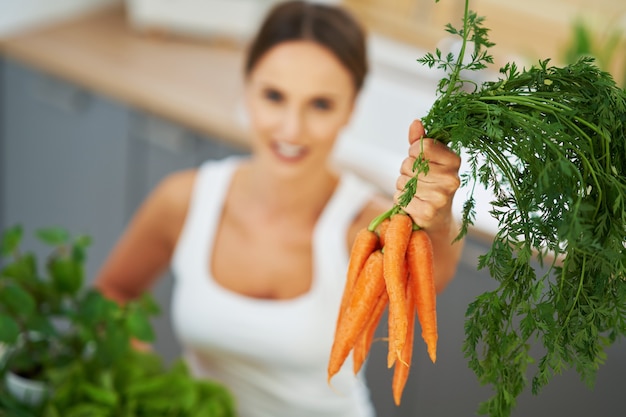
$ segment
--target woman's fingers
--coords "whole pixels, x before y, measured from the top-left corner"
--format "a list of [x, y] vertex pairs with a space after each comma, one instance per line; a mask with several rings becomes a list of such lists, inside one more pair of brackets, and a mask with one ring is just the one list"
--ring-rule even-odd
[[[438, 217], [440, 212], [445, 212], [444, 214], [449, 214], [453, 198], [459, 184], [458, 177], [444, 176], [437, 179], [431, 177], [431, 172], [425, 177], [419, 177], [416, 192], [412, 199], [404, 209], [413, 219], [417, 224], [424, 228], [429, 228]], [[404, 191], [404, 187], [411, 177], [406, 176], [400, 176], [397, 182], [396, 201]]]
[[396, 184], [397, 191], [394, 197], [397, 202], [407, 183], [414, 175], [413, 168], [417, 158], [423, 158], [428, 161], [429, 169], [428, 174], [420, 174], [416, 192], [410, 203], [404, 208], [410, 214], [414, 221], [422, 227], [427, 228], [434, 222], [436, 222], [441, 212], [445, 211], [446, 219], [451, 208], [453, 196], [460, 185], [459, 173], [461, 158], [444, 144], [428, 138], [424, 138], [424, 127], [418, 119], [411, 124], [409, 131], [409, 156], [403, 161]]
[[[427, 174], [421, 173], [417, 180], [429, 183], [443, 182], [442, 186], [445, 188], [452, 188], [456, 190], [459, 185], [459, 177], [458, 173], [460, 168], [461, 162], [460, 158], [447, 148], [435, 153], [425, 151], [424, 156], [428, 163], [429, 168]], [[412, 156], [405, 158], [401, 165], [397, 188], [401, 190], [408, 180], [415, 175], [413, 168], [417, 158]], [[445, 146], [438, 143], [436, 146]], [[428, 142], [428, 139], [423, 140]]]
[[411, 124], [409, 128], [409, 143], [412, 144], [420, 139], [425, 136], [425, 131], [422, 122], [419, 120], [414, 120]]
[[[409, 157], [415, 159], [422, 156], [432, 164], [447, 166], [457, 171], [460, 167], [461, 161], [460, 157], [444, 144], [433, 139], [425, 138], [424, 139], [413, 142], [409, 148]], [[412, 173], [412, 165], [403, 166], [403, 173], [409, 174]]]

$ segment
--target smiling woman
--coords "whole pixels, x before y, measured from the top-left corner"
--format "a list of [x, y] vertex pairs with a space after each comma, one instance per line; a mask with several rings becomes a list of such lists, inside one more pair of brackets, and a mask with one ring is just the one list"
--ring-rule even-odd
[[345, 23], [352, 20], [349, 15], [334, 13], [334, 9], [320, 7], [315, 13], [301, 14], [297, 7], [284, 7], [281, 12], [269, 17], [264, 23], [250, 48], [245, 65], [246, 85], [246, 101], [251, 118], [252, 130], [255, 135], [253, 145], [262, 152], [264, 142], [275, 158], [286, 163], [302, 162], [323, 169], [337, 137], [351, 117], [356, 97], [364, 81], [367, 68], [365, 36], [358, 25]]
[[[239, 416], [374, 416], [363, 374], [354, 375], [348, 363], [333, 379], [333, 386], [328, 386], [326, 371], [348, 266], [348, 250], [356, 235], [376, 215], [386, 210], [394, 202], [376, 193], [373, 185], [334, 168], [330, 156], [340, 133], [348, 123], [367, 71], [366, 36], [358, 22], [343, 8], [310, 2], [286, 1], [272, 9], [250, 48], [243, 78], [252, 145], [252, 155], [207, 162], [195, 169], [173, 173], [164, 179], [142, 205], [101, 270], [97, 283], [106, 295], [123, 303], [136, 297], [151, 286], [162, 270], [171, 264], [176, 279], [172, 299], [172, 321], [194, 374], [223, 382], [235, 393]], [[426, 230], [433, 241], [437, 280], [442, 287], [453, 278], [462, 246], [451, 242], [458, 232], [452, 213], [452, 200], [458, 185], [459, 157], [447, 148], [423, 138], [428, 158], [434, 162], [430, 181], [407, 212]], [[420, 146], [421, 123], [408, 126], [407, 155], [400, 172], [405, 178]]]
[[[299, 162], [308, 164], [312, 168], [323, 169], [339, 133], [348, 122], [352, 113], [356, 93], [351, 74], [334, 55], [325, 48], [313, 42], [304, 40], [285, 42], [275, 47], [264, 56], [247, 76], [246, 101], [251, 119], [252, 130], [255, 134], [253, 145], [263, 154], [264, 144], [280, 162], [291, 163]], [[302, 83], [303, 77], [309, 81]]]

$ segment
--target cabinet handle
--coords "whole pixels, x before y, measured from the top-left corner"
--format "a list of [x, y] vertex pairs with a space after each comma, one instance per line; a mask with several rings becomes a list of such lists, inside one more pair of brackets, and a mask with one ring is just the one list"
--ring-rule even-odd
[[82, 114], [87, 111], [92, 101], [92, 94], [86, 90], [76, 85], [49, 75], [42, 74], [36, 81], [34, 85], [33, 92], [34, 97], [40, 102], [65, 112], [72, 114]]
[[137, 113], [131, 118], [131, 136], [136, 139], [170, 152], [175, 153], [184, 153], [194, 149], [195, 137], [184, 128], [178, 125], [152, 115]]

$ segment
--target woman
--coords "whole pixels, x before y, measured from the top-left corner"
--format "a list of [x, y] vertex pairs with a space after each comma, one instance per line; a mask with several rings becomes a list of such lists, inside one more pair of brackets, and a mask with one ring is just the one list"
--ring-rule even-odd
[[[333, 378], [331, 387], [327, 384], [326, 369], [347, 267], [349, 248], [357, 231], [394, 202], [375, 193], [374, 188], [350, 175], [343, 175], [330, 168], [329, 159], [337, 137], [350, 118], [367, 70], [364, 31], [347, 12], [339, 8], [296, 1], [283, 3], [272, 9], [251, 46], [245, 66], [245, 98], [251, 124], [251, 156], [207, 162], [197, 169], [174, 173], [160, 183], [138, 211], [98, 276], [98, 285], [110, 298], [123, 302], [140, 296], [170, 263], [176, 280], [172, 308], [173, 325], [185, 349], [185, 357], [196, 375], [222, 381], [234, 392], [240, 416], [372, 416], [373, 412], [362, 375], [354, 377], [349, 365]], [[400, 191], [411, 175], [411, 165], [422, 146], [432, 166], [406, 211], [429, 233], [434, 245], [437, 285], [439, 290], [453, 277], [462, 247], [450, 244], [458, 231], [452, 215], [452, 198], [458, 186], [459, 157], [444, 146], [427, 139], [421, 144], [415, 142], [425, 133], [417, 120], [409, 128], [410, 151], [402, 166], [397, 186]]]

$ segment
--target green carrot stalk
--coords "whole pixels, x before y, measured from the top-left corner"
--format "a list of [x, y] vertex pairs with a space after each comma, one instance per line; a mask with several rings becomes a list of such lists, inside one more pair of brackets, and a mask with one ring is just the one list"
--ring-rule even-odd
[[[500, 68], [500, 79], [479, 84], [463, 78], [466, 74], [485, 69], [493, 61], [483, 17], [470, 10], [466, 0], [462, 27], [458, 30], [449, 24], [446, 31], [463, 39], [459, 55], [444, 55], [438, 50], [417, 60], [422, 64], [445, 70], [446, 76], [439, 82], [436, 101], [422, 120], [428, 137], [445, 143], [457, 152], [465, 151], [469, 168], [462, 176], [462, 186], [471, 189], [464, 205], [459, 239], [467, 233], [476, 216], [473, 189], [479, 184], [491, 191], [494, 197], [491, 213], [499, 225], [490, 249], [479, 258], [479, 269], [486, 268], [499, 287], [480, 295], [467, 307], [463, 350], [480, 383], [493, 385], [494, 395], [480, 405], [478, 412], [494, 417], [508, 417], [516, 406], [516, 399], [526, 387], [528, 364], [535, 362], [538, 366], [531, 379], [532, 392], [537, 395], [553, 376], [569, 368], [575, 369], [586, 383], [592, 386], [598, 369], [605, 359], [604, 349], [626, 334], [626, 91], [619, 87], [610, 74], [599, 69], [591, 58], [581, 58], [578, 62], [563, 67], [553, 66], [548, 58], [527, 69], [519, 69], [514, 62]], [[371, 227], [406, 206], [418, 187], [418, 176], [427, 174], [428, 162], [418, 156], [414, 168], [415, 176], [407, 184], [397, 206], [373, 221]], [[545, 348], [537, 358], [531, 354], [530, 343], [536, 340]]]

